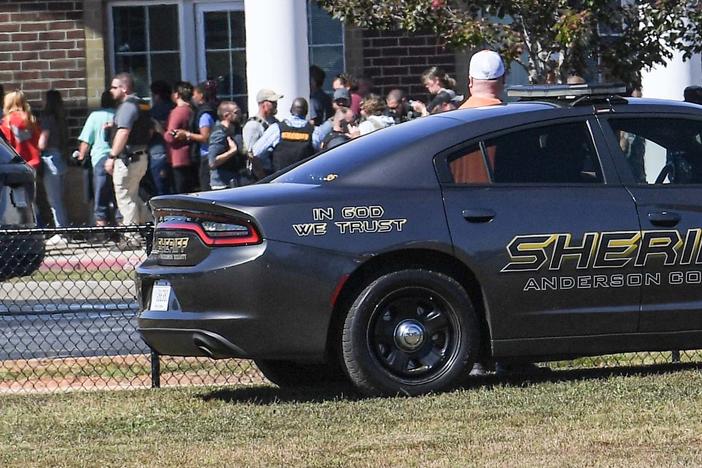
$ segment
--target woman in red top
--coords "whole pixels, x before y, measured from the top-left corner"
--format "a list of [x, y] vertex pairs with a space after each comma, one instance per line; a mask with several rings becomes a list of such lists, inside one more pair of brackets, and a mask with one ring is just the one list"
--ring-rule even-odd
[[4, 114], [0, 128], [6, 140], [27, 163], [37, 171], [41, 164], [40, 152], [38, 144], [41, 131], [36, 119], [33, 114], [24, 94], [21, 90], [15, 90], [5, 95], [3, 105], [3, 112]]
[[192, 112], [190, 101], [192, 97], [193, 87], [189, 82], [177, 82], [173, 96], [176, 106], [169, 114], [164, 139], [166, 143], [174, 180], [174, 193], [186, 193], [194, 191], [197, 180], [195, 171], [190, 158], [190, 133], [180, 129], [189, 128]]

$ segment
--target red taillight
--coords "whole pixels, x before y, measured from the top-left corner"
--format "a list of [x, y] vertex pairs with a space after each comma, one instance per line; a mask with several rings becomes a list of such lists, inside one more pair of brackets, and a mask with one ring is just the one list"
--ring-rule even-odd
[[229, 221], [225, 222], [217, 221], [209, 221], [203, 220], [202, 222], [178, 221], [165, 221], [160, 223], [156, 226], [156, 230], [185, 230], [195, 232], [205, 245], [212, 246], [237, 246], [257, 244], [261, 242], [261, 238], [254, 226], [249, 221]]

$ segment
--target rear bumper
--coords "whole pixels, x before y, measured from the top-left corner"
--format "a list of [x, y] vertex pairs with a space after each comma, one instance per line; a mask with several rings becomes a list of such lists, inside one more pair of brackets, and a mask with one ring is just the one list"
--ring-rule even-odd
[[[214, 248], [202, 262], [192, 267], [159, 266], [150, 258], [137, 268], [142, 311], [138, 318], [138, 329], [145, 341], [156, 351], [165, 355], [311, 360], [323, 359], [326, 350], [327, 336], [333, 309], [331, 298], [339, 284], [355, 265], [353, 259], [327, 251], [275, 241], [266, 241], [260, 245]], [[169, 284], [174, 298], [167, 311], [149, 310], [153, 285], [157, 281]]]

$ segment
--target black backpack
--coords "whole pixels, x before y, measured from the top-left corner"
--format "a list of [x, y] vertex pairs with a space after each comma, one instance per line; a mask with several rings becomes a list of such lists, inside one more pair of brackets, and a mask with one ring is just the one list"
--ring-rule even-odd
[[324, 139], [320, 147], [325, 150], [338, 146], [350, 140], [350, 137], [345, 133], [335, 131], [331, 131]]

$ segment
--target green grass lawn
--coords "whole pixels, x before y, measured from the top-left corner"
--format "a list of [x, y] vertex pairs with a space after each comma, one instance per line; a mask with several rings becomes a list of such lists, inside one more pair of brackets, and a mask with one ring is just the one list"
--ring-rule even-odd
[[81, 392], [51, 395], [5, 395], [0, 398], [0, 466], [351, 466], [535, 466], [657, 466], [702, 465], [702, 367], [689, 365], [629, 370], [559, 371], [544, 379], [506, 381], [494, 379], [476, 381], [471, 387], [443, 394], [414, 398], [362, 399], [338, 388], [312, 389], [287, 392], [271, 386], [228, 387], [197, 387], [109, 392]]

